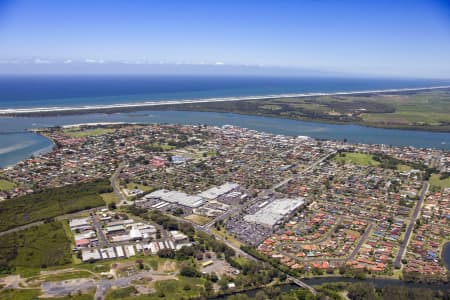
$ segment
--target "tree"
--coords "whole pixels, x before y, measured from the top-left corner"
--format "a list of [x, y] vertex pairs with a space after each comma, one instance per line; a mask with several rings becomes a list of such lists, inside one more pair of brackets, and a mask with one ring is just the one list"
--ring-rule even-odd
[[157, 255], [162, 258], [175, 258], [176, 253], [175, 252], [174, 250], [170, 249], [162, 249], [157, 252]]
[[108, 204], [108, 208], [111, 210], [113, 210], [117, 209], [117, 206], [115, 202], [112, 202]]
[[257, 300], [267, 300], [269, 299], [265, 292], [263, 291], [259, 291], [255, 294], [254, 299]]
[[355, 283], [349, 287], [348, 297], [353, 300], [377, 300], [378, 298], [374, 287], [373, 284], [363, 283]]
[[197, 271], [195, 267], [191, 266], [186, 264], [187, 265], [183, 265], [180, 269], [180, 275], [188, 277], [200, 277], [200, 275], [199, 271]]
[[222, 276], [222, 277], [218, 282], [219, 285], [221, 290], [224, 291], [226, 291], [228, 288], [228, 278], [226, 276]]
[[204, 286], [206, 293], [209, 294], [213, 291], [213, 284], [210, 282], [212, 281], [206, 280]]

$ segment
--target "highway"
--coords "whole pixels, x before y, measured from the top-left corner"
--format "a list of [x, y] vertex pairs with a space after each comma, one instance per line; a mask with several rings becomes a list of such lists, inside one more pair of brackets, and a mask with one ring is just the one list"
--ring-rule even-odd
[[397, 268], [401, 268], [402, 265], [401, 260], [403, 257], [406, 251], [408, 245], [417, 219], [420, 214], [422, 206], [428, 190], [429, 186], [428, 182], [424, 182], [422, 188], [420, 197], [417, 203], [414, 211], [411, 217], [410, 222], [405, 233], [405, 235], [397, 256], [393, 265]]

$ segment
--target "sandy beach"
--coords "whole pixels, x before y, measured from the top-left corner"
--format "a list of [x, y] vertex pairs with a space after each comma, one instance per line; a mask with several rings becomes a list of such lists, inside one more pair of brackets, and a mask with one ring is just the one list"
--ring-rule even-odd
[[434, 87], [416, 88], [390, 89], [376, 90], [367, 90], [344, 92], [320, 93], [279, 94], [258, 96], [229, 97], [219, 98], [191, 99], [185, 99], [165, 101], [149, 101], [113, 104], [101, 105], [73, 106], [34, 107], [30, 108], [8, 108], [0, 109], [0, 116], [16, 116], [37, 115], [41, 113], [48, 115], [54, 113], [78, 113], [94, 111], [97, 112], [111, 110], [120, 111], [120, 109], [141, 108], [151, 108], [152, 106], [173, 105], [196, 103], [223, 102], [253, 100], [262, 100], [276, 98], [293, 98], [317, 96], [353, 95], [364, 94], [402, 92], [450, 88], [450, 86], [432, 86]]

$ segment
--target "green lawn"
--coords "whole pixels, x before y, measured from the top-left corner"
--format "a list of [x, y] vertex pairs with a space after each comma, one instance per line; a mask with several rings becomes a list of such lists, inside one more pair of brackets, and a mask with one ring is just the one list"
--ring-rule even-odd
[[108, 204], [113, 202], [115, 203], [119, 203], [119, 200], [117, 196], [114, 192], [110, 192], [112, 193], [104, 193], [100, 195], [105, 203]]
[[431, 186], [431, 188], [439, 189], [450, 188], [450, 177], [445, 179], [440, 179], [441, 174], [432, 174], [429, 180], [429, 182]]
[[18, 226], [23, 225], [37, 221], [55, 217], [61, 215], [104, 205], [106, 205], [99, 193], [111, 192], [112, 188], [107, 180], [99, 180], [81, 184], [70, 185], [62, 187], [50, 189], [16, 198], [0, 202], [0, 231], [4, 231]]
[[37, 299], [40, 294], [40, 290], [36, 289], [20, 289], [22, 290], [14, 289], [8, 289], [0, 292], [0, 299], [5, 300], [24, 300]]
[[130, 190], [135, 189], [139, 189], [145, 192], [149, 192], [153, 190], [153, 188], [149, 186], [144, 185], [131, 182], [126, 185], [126, 189]]
[[372, 155], [368, 154], [361, 153], [343, 152], [338, 154], [333, 159], [339, 162], [350, 163], [357, 165], [366, 166], [377, 166], [380, 164], [379, 162], [374, 160]]
[[402, 172], [411, 170], [411, 167], [407, 165], [402, 164], [398, 164], [400, 165], [397, 165], [397, 170]]
[[70, 128], [65, 130], [64, 129], [64, 133], [72, 137], [78, 138], [81, 137], [87, 137], [92, 136], [103, 135], [111, 133], [115, 133], [116, 129], [110, 128], [103, 128], [89, 129], [81, 130], [78, 128]]
[[11, 190], [16, 187], [16, 184], [12, 182], [2, 179], [0, 179], [0, 191], [7, 191]]
[[43, 298], [39, 297], [41, 293], [39, 289], [8, 289], [6, 290], [0, 291], [0, 299], [5, 300], [28, 300], [41, 299], [64, 300], [92, 300], [94, 296], [93, 294], [74, 295], [65, 297], [61, 297]]
[[30, 268], [37, 268], [69, 264], [72, 262], [71, 249], [71, 241], [67, 236], [62, 223], [58, 221], [28, 228], [21, 231], [0, 236], [0, 245], [3, 245], [0, 249], [0, 268], [14, 267], [20, 267], [25, 269]]

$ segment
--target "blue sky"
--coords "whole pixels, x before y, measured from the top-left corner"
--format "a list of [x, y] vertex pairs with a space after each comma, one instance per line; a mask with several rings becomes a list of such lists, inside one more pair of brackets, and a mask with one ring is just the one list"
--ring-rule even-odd
[[[107, 65], [114, 65], [111, 70], [120, 71], [122, 63], [132, 64], [138, 70], [151, 69], [153, 64], [207, 64], [215, 67], [240, 65], [265, 66], [373, 75], [382, 75], [408, 77], [431, 77], [450, 78], [450, 1], [419, 0], [377, 1], [354, 0], [250, 1], [173, 1], [169, 0], [159, 1], [80, 1], [48, 1], [10, 1], [0, 0], [0, 63], [4, 72], [22, 73], [48, 70], [65, 72], [101, 69], [108, 70]], [[128, 65], [122, 68], [134, 69]]]

